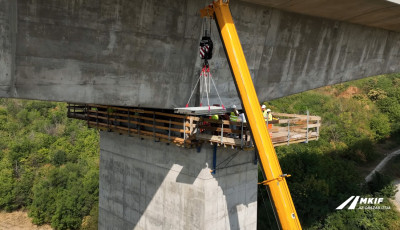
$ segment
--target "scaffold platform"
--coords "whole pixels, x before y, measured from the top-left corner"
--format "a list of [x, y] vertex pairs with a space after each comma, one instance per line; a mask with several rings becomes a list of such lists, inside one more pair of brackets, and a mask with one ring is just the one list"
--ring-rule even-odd
[[[250, 133], [249, 128], [246, 122], [234, 122], [229, 120], [229, 116], [219, 116], [223, 119], [216, 120], [212, 119], [208, 116], [202, 116], [175, 114], [173, 111], [115, 106], [91, 104], [78, 104], [68, 103], [68, 117], [87, 121], [88, 127], [111, 132], [116, 132], [121, 134], [143, 138], [150, 138], [154, 140], [174, 144], [185, 147], [197, 147], [205, 143], [210, 143], [225, 147], [240, 148], [246, 150], [250, 150], [254, 148]], [[276, 146], [287, 145], [297, 143], [318, 140], [321, 123], [321, 118], [317, 116], [280, 113], [272, 113], [274, 120], [267, 123], [269, 134], [275, 147]]]

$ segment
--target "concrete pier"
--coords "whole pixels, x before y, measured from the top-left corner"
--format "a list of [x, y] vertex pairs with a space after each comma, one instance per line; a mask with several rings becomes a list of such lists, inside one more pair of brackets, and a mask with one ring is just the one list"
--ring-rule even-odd
[[224, 162], [214, 175], [210, 171], [213, 166], [213, 146], [204, 144], [200, 151], [196, 149], [188, 149], [151, 140], [119, 135], [115, 133], [101, 132], [101, 136], [99, 216], [99, 229], [172, 229], [176, 230], [199, 229], [257, 229], [257, 167], [254, 163], [255, 154], [251, 151], [242, 151], [225, 148], [217, 148], [217, 165], [235, 154], [234, 158], [225, 166]]
[[0, 97], [10, 97], [13, 92], [12, 91], [14, 83], [15, 71], [15, 67], [14, 62], [15, 56], [16, 24], [17, 22], [16, 17], [17, 5], [16, 1], [10, 1], [0, 0]]

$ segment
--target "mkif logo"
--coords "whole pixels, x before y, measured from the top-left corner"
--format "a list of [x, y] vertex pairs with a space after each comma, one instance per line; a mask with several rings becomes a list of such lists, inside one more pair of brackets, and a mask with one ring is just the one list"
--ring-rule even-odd
[[382, 203], [384, 198], [360, 198], [360, 196], [352, 196], [344, 202], [339, 206], [335, 209], [337, 210], [341, 210], [352, 201], [352, 202], [348, 208], [349, 209], [351, 210], [356, 208], [357, 204], [359, 204], [358, 208], [356, 209], [390, 209], [390, 206], [385, 206], [380, 204]]

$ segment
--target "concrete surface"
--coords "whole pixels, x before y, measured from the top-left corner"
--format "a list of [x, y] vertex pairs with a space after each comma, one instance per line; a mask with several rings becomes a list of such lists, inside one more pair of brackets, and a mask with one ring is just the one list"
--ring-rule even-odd
[[[185, 106], [200, 71], [198, 45], [202, 31], [202, 22], [197, 11], [209, 2], [204, 0], [169, 0], [165, 1], [123, 0], [86, 1], [68, 0], [51, 1], [13, 0], [0, 0], [1, 8], [0, 28], [2, 32], [0, 36], [0, 96], [46, 100], [148, 107], [168, 109]], [[400, 72], [400, 33], [351, 23], [291, 13], [243, 1], [230, 1], [233, 15], [260, 101], [273, 99], [319, 87], [380, 74]], [[212, 37], [215, 43], [214, 59], [210, 62], [213, 76], [225, 105], [240, 104], [226, 59], [214, 25]], [[349, 11], [347, 5], [339, 5], [330, 11]], [[398, 23], [400, 17], [393, 17], [389, 23]], [[214, 91], [211, 102], [218, 102]], [[368, 4], [382, 0], [368, 0]], [[13, 39], [13, 27], [17, 33]]]
[[15, 54], [15, 50], [16, 14], [16, 1], [0, 0], [0, 97], [9, 97], [14, 94], [12, 94], [15, 76], [14, 72]]
[[313, 0], [245, 0], [245, 1], [288, 11], [308, 15], [353, 23], [380, 28], [396, 31], [400, 32], [400, 5], [386, 0], [336, 0], [332, 1], [326, 0], [321, 0], [317, 1]]
[[[99, 229], [172, 229], [176, 230], [217, 229], [256, 229], [257, 219], [257, 165], [254, 165], [254, 152], [241, 152], [229, 163], [230, 167], [218, 170], [214, 176], [209, 172], [212, 164], [213, 148], [209, 145], [204, 145], [200, 152], [195, 149], [188, 149], [146, 139], [142, 140], [136, 137], [130, 137], [107, 132], [100, 132], [100, 178], [99, 211]], [[230, 149], [218, 148], [217, 153], [217, 163], [236, 153]]]

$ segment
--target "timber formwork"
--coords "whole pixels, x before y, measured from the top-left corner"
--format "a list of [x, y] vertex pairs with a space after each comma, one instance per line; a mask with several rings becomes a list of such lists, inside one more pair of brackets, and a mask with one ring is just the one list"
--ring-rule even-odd
[[[149, 109], [89, 104], [68, 104], [68, 117], [83, 120], [87, 122], [88, 127], [111, 132], [116, 132], [121, 134], [143, 138], [148, 138], [158, 141], [175, 144], [186, 147], [196, 147], [204, 143], [216, 144], [220, 146], [246, 149], [250, 150], [254, 148], [247, 122], [234, 122], [229, 120], [229, 116], [220, 116], [221, 120], [214, 120], [204, 116], [194, 116], [175, 114], [171, 111], [164, 111]], [[289, 114], [281, 113], [272, 113], [274, 118], [272, 122], [267, 122], [268, 130], [274, 146], [286, 145], [315, 140], [319, 139], [319, 130], [321, 123], [321, 118], [317, 116]]]

